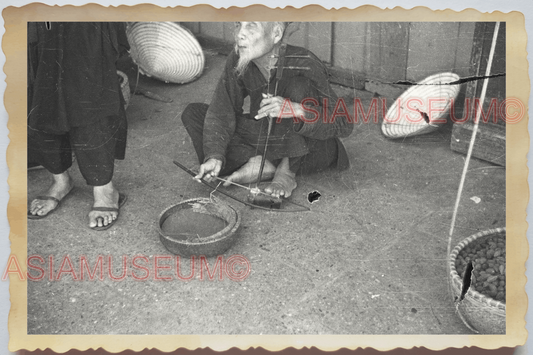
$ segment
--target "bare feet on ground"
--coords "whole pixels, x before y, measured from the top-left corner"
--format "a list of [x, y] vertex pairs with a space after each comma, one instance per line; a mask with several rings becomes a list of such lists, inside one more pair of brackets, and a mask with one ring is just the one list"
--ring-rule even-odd
[[[261, 156], [256, 156], [249, 159], [249, 161], [238, 170], [225, 179], [229, 181], [237, 183], [251, 183], [256, 182], [259, 174], [260, 166], [262, 158]], [[274, 176], [276, 171], [276, 167], [270, 162], [267, 159], [265, 162], [261, 180], [270, 180]], [[225, 182], [223, 186], [228, 186], [231, 184], [229, 182]]]
[[289, 168], [289, 158], [283, 158], [281, 162], [278, 166], [275, 172], [273, 180], [265, 189], [265, 192], [277, 198], [280, 197], [287, 197], [291, 196], [293, 190], [296, 188], [297, 184], [295, 178], [295, 174]]
[[[61, 174], [53, 175], [53, 182], [49, 189], [39, 196], [50, 196], [55, 198], [60, 201], [71, 191], [74, 185], [68, 171]], [[37, 215], [42, 216], [46, 215], [56, 208], [59, 203], [54, 200], [46, 200], [34, 199], [31, 203], [29, 212], [33, 215]]]
[[[93, 189], [94, 201], [93, 208], [97, 207], [118, 208], [119, 194], [118, 190], [116, 190], [111, 181], [107, 184], [102, 186], [95, 186]], [[106, 226], [118, 217], [118, 211], [91, 211], [88, 216], [89, 218], [89, 226], [90, 228]]]

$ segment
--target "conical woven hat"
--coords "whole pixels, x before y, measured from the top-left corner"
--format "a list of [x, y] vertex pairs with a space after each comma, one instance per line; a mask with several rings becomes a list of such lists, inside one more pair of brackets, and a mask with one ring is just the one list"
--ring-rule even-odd
[[[441, 127], [435, 121], [446, 116], [450, 107], [452, 100], [455, 100], [460, 90], [460, 84], [452, 85], [448, 84], [459, 80], [459, 76], [453, 73], [440, 73], [431, 76], [411, 87], [402, 94], [389, 109], [382, 124], [382, 131], [385, 136], [391, 138], [398, 138], [422, 134], [431, 132]], [[427, 114], [432, 107], [431, 117]]]
[[138, 65], [141, 72], [146, 75], [167, 82], [183, 84], [195, 80], [200, 76], [204, 68], [205, 59], [202, 49], [193, 34], [187, 29], [173, 22], [137, 22], [128, 24], [127, 33], [130, 46], [130, 54], [134, 62]]

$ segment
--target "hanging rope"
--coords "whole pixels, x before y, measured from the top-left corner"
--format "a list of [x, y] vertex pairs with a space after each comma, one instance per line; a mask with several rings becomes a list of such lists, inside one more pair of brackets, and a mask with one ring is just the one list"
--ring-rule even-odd
[[[497, 38], [499, 30], [500, 22], [496, 22], [491, 47], [487, 64], [485, 78], [483, 82], [482, 90], [479, 103], [480, 106], [476, 113], [473, 130], [463, 170], [455, 203], [449, 235], [447, 251], [447, 256], [449, 256], [451, 251], [451, 244], [459, 205], [464, 184], [476, 137], [478, 129], [480, 116], [485, 98], [493, 60]], [[451, 293], [451, 283], [449, 280], [449, 287]]]

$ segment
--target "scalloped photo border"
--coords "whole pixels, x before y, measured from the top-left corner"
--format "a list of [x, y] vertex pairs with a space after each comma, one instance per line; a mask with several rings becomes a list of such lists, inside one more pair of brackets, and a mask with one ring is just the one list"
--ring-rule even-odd
[[[504, 13], [500, 12], [484, 13], [471, 9], [458, 12], [451, 10], [434, 11], [425, 7], [382, 9], [372, 6], [326, 10], [316, 4], [297, 9], [291, 7], [273, 9], [262, 5], [255, 5], [243, 8], [235, 7], [220, 10], [208, 5], [166, 8], [149, 4], [109, 7], [93, 4], [81, 6], [52, 6], [36, 3], [20, 7], [6, 7], [2, 13], [6, 31], [2, 41], [2, 48], [6, 56], [5, 70], [7, 85], [4, 100], [9, 117], [8, 125], [10, 142], [7, 152], [9, 172], [10, 200], [8, 206], [8, 217], [10, 225], [11, 254], [19, 260], [27, 260], [27, 229], [26, 102], [26, 66], [20, 63], [26, 63], [26, 22], [31, 21], [237, 21], [243, 20], [276, 21], [360, 21], [368, 22], [409, 21], [422, 18], [424, 22], [451, 21], [505, 21], [507, 25], [507, 96], [521, 100], [527, 111], [530, 89], [526, 48], [527, 38], [524, 15], [519, 12]], [[9, 318], [10, 351], [44, 349], [49, 348], [56, 352], [64, 352], [71, 349], [81, 350], [102, 348], [113, 353], [128, 350], [139, 351], [146, 348], [154, 348], [167, 352], [178, 348], [195, 349], [208, 347], [219, 352], [234, 347], [241, 349], [260, 347], [274, 352], [289, 347], [312, 347], [329, 351], [345, 348], [370, 347], [382, 351], [398, 348], [424, 347], [434, 350], [456, 347], [473, 346], [489, 349], [522, 345], [526, 342], [525, 316], [527, 308], [525, 265], [528, 254], [526, 211], [529, 195], [526, 160], [529, 144], [528, 119], [527, 114], [520, 122], [507, 126], [507, 233], [520, 237], [507, 239], [507, 252], [514, 257], [507, 260], [508, 280], [507, 292], [512, 295], [512, 302], [507, 304], [507, 335], [95, 335], [27, 335], [27, 283], [10, 274], [10, 290], [11, 306]], [[20, 265], [23, 272], [27, 271], [26, 265]]]

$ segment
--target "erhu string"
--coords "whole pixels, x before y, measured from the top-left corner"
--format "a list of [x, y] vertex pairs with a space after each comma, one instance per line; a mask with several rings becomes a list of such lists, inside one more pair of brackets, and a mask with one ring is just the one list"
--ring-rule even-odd
[[210, 195], [210, 202], [212, 203], [216, 203], [216, 201], [214, 201], [214, 199], [213, 195], [217, 190], [219, 187], [223, 182], [224, 181], [220, 181], [218, 185], [216, 186], [214, 190], [210, 192], [209, 197]]
[[[267, 88], [266, 93], [267, 97], [271, 97], [270, 90], [270, 83], [272, 79], [272, 69], [276, 67], [274, 67], [274, 59], [278, 57], [274, 54], [270, 56], [269, 66], [266, 68], [268, 71]], [[255, 154], [257, 157], [260, 144], [261, 137], [261, 133], [263, 130], [265, 120], [261, 120], [261, 125], [258, 137], [256, 147]], [[252, 182], [248, 182], [248, 189], [251, 191], [257, 191], [259, 183], [261, 180], [261, 176], [259, 176], [255, 184], [255, 188], [253, 189], [251, 188]], [[276, 83], [274, 95], [275, 97], [277, 90], [277, 81]], [[262, 174], [261, 167], [258, 173]], [[260, 163], [260, 167], [263, 165], [262, 160]], [[267, 120], [269, 120], [271, 116], [267, 116]], [[265, 141], [265, 145], [268, 144], [268, 141]], [[261, 159], [266, 159], [263, 155]], [[270, 127], [267, 125], [267, 129]], [[268, 138], [268, 131], [267, 136]], [[253, 173], [253, 167], [252, 170]], [[266, 151], [266, 146], [265, 149]]]

